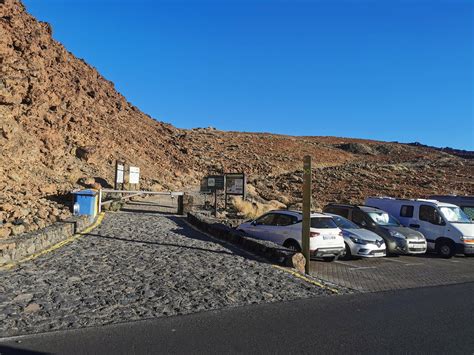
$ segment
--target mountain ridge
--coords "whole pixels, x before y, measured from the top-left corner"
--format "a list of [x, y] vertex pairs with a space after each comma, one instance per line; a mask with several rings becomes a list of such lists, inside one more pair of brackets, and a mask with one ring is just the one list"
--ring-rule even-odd
[[[411, 193], [415, 197], [427, 193], [473, 193], [472, 176], [473, 162], [430, 148], [368, 140], [333, 137], [300, 137], [272, 134], [221, 131], [211, 128], [179, 129], [168, 123], [160, 122], [143, 113], [116, 90], [114, 84], [83, 60], [77, 58], [52, 37], [51, 26], [32, 17], [19, 0], [2, 0], [0, 4], [0, 170], [0, 238], [41, 228], [70, 214], [68, 207], [61, 204], [61, 197], [95, 178], [91, 186], [112, 186], [116, 159], [141, 168], [141, 188], [159, 190], [195, 190], [204, 174], [226, 171], [243, 171], [249, 176], [251, 199], [258, 201], [278, 200], [283, 203], [296, 206], [299, 202], [298, 184], [303, 155], [312, 155], [315, 168], [316, 185], [320, 176], [334, 183], [322, 189], [315, 185], [318, 205], [334, 198], [358, 201], [366, 194], [391, 192], [398, 197]], [[363, 176], [366, 169], [371, 169], [378, 174]], [[416, 185], [432, 181], [431, 187], [423, 188]], [[378, 186], [375, 182], [385, 180], [387, 184]], [[436, 180], [428, 178], [436, 170]], [[429, 166], [432, 170], [424, 170], [422, 166]], [[333, 195], [336, 187], [340, 195]]]

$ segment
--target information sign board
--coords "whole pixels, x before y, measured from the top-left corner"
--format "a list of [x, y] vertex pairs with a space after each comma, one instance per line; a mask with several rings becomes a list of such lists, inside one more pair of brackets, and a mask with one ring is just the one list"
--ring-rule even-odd
[[129, 183], [132, 184], [138, 184], [139, 182], [140, 171], [139, 167], [130, 167], [129, 170]]

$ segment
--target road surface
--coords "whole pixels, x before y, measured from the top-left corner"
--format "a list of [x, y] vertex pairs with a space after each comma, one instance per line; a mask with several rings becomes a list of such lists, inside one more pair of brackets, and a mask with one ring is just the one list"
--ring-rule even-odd
[[0, 353], [8, 354], [19, 350], [71, 354], [191, 353], [219, 354], [228, 353], [378, 353], [474, 354], [474, 324], [472, 315], [474, 310], [474, 283], [373, 293], [350, 294], [332, 297], [322, 297], [268, 304], [254, 305], [166, 318], [133, 322], [28, 336], [0, 342]]

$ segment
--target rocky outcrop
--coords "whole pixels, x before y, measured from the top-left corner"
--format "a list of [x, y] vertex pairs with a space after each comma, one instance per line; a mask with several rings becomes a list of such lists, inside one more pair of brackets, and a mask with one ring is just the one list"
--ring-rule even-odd
[[[112, 186], [116, 159], [141, 167], [141, 188], [167, 190], [196, 189], [203, 174], [225, 171], [244, 171], [251, 178], [256, 198], [281, 201], [286, 204], [299, 203], [299, 175], [303, 155], [311, 155], [319, 177], [323, 177], [318, 193], [326, 199], [341, 198], [354, 200], [362, 197], [364, 193], [378, 191], [392, 195], [457, 192], [473, 194], [472, 177], [473, 163], [427, 147], [332, 137], [293, 137], [279, 135], [221, 131], [211, 128], [183, 130], [153, 119], [134, 106], [115, 90], [114, 85], [83, 60], [76, 57], [53, 38], [53, 27], [28, 15], [20, 0], [2, 0], [0, 7], [0, 238], [38, 229], [70, 215], [68, 193], [72, 188]], [[387, 166], [416, 166], [416, 164], [430, 168], [410, 170], [390, 170]]]

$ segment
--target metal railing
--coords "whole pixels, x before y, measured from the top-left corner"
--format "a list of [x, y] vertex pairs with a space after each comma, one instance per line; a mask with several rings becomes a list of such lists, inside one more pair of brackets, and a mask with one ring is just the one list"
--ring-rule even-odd
[[99, 212], [101, 212], [103, 206], [110, 204], [118, 200], [117, 199], [113, 199], [102, 202], [102, 197], [103, 193], [112, 193], [129, 194], [129, 196], [122, 196], [119, 200], [129, 199], [141, 195], [150, 195], [169, 196], [172, 198], [178, 197], [178, 213], [183, 210], [183, 200], [184, 192], [175, 192], [171, 191], [165, 192], [160, 192], [141, 190], [127, 190], [105, 189], [100, 189], [98, 198], [99, 200]]

